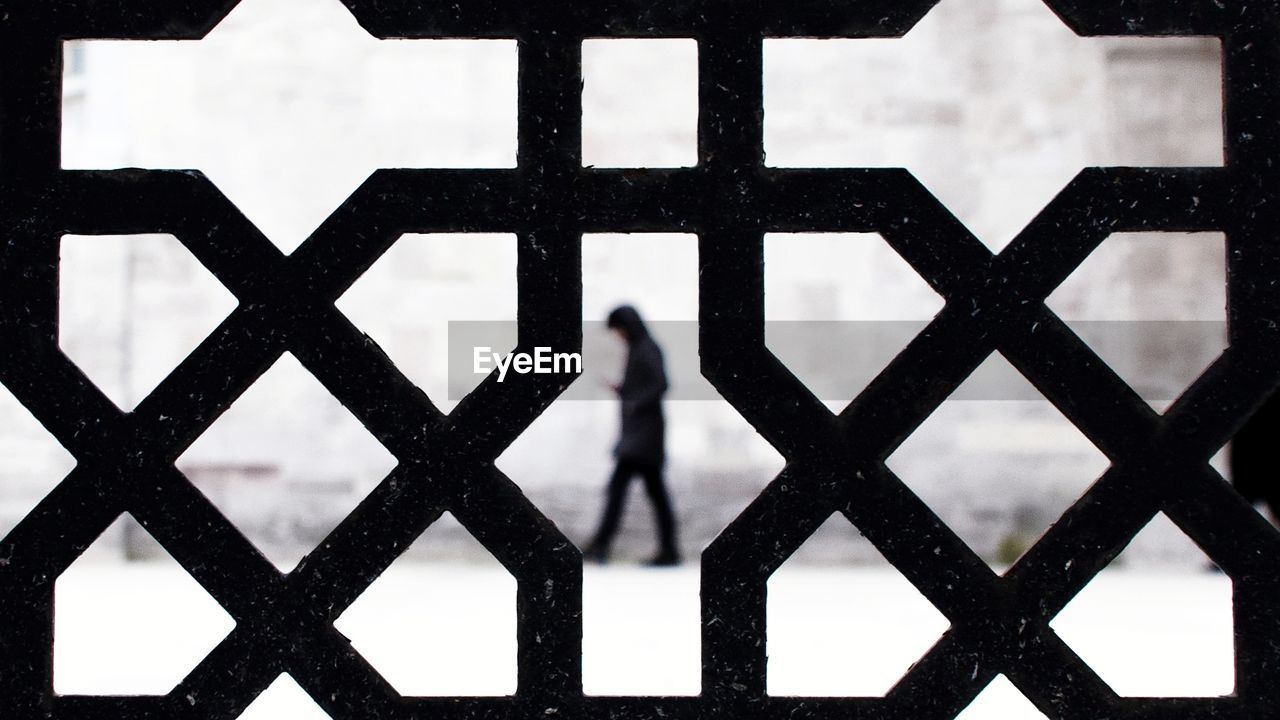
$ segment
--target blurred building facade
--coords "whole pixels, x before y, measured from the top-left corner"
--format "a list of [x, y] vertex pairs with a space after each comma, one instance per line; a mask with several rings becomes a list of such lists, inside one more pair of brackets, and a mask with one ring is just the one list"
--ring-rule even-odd
[[[1038, 0], [945, 0], [906, 39], [853, 41], [776, 40], [766, 44], [766, 151], [773, 166], [906, 166], [992, 249], [1002, 248], [1081, 167], [1097, 165], [1220, 165], [1222, 148], [1219, 46], [1209, 39], [1077, 39]], [[82, 43], [68, 48], [64, 128], [65, 168], [194, 168], [203, 171], [282, 249], [289, 252], [377, 167], [512, 167], [515, 159], [515, 42], [375, 41], [361, 31], [337, 0], [246, 0], [206, 41], [179, 43]], [[321, 539], [394, 465], [394, 459], [290, 356], [266, 374], [179, 462], [179, 467], [272, 558], [286, 566]], [[1045, 401], [948, 401], [889, 461], [890, 466], [985, 558], [1013, 557], [1106, 469], [1106, 460]], [[234, 307], [234, 299], [171, 237], [64, 240], [62, 343], [69, 356], [123, 407], [134, 405]], [[445, 409], [447, 324], [451, 320], [510, 320], [515, 318], [515, 239], [511, 236], [406, 236], [338, 303], [341, 310]], [[584, 159], [589, 164], [693, 164], [697, 49], [685, 44], [647, 46], [629, 41], [617, 51], [594, 47], [586, 53]], [[1051, 306], [1068, 320], [1224, 320], [1224, 250], [1220, 236], [1116, 236], [1051, 298]], [[766, 260], [770, 320], [924, 321], [942, 304], [878, 238], [865, 236], [769, 237]], [[689, 553], [704, 547], [782, 468], [783, 460], [723, 401], [670, 402], [670, 477]], [[557, 402], [497, 463], [575, 541], [591, 534], [609, 467], [616, 408], [610, 402]], [[693, 321], [697, 316], [697, 241], [689, 235], [584, 237], [584, 319], [599, 320], [617, 302], [635, 302], [650, 320]], [[12, 398], [0, 391], [0, 531], [7, 531], [74, 464]], [[846, 522], [834, 521], [798, 554], [814, 562], [873, 561], [876, 553]], [[1153, 561], [1188, 561], [1194, 550], [1166, 522], [1135, 540], [1135, 554]], [[1203, 366], [1202, 353], [1136, 343], [1101, 350], [1177, 367], [1188, 383]], [[636, 497], [618, 547], [639, 557], [651, 550], [649, 508]], [[618, 374], [617, 357], [590, 360], [582, 382], [600, 382]], [[460, 538], [413, 550], [425, 556], [467, 555]], [[156, 551], [135, 534], [118, 541], [139, 557]], [[787, 362], [816, 364], [773, 348]], [[672, 340], [669, 352], [697, 352]]]

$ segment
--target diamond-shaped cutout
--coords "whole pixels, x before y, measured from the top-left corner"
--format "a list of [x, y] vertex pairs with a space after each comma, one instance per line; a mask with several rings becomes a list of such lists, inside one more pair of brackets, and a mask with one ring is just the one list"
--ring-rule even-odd
[[178, 466], [224, 514], [282, 570], [290, 570], [335, 527], [396, 465], [395, 458], [290, 354], [285, 354], [219, 418], [178, 460]]
[[495, 461], [497, 468], [519, 485], [532, 502], [568, 536], [584, 545], [597, 519], [596, 504], [584, 500], [594, 500], [603, 489], [612, 465], [610, 450], [617, 423], [617, 409], [604, 402], [572, 402], [563, 400], [554, 403], [535, 419]]
[[121, 564], [121, 548], [126, 533], [151, 536], [127, 513], [106, 530], [90, 549], [58, 578], [55, 585], [54, 652], [54, 690], [60, 694], [123, 695], [164, 695], [173, 689], [235, 626], [235, 622], [175, 560], [166, 554], [154, 562]]
[[61, 348], [109, 398], [124, 410], [131, 410], [236, 307], [235, 298], [172, 235], [94, 236], [67, 235], [62, 238], [59, 295], [59, 340]]
[[4, 386], [0, 385], [0, 460], [0, 476], [3, 480], [5, 491], [0, 497], [0, 539], [8, 534], [76, 465], [75, 459], [49, 434], [23, 405]]
[[[840, 514], [833, 515], [768, 579], [768, 693], [777, 696], [838, 696], [879, 697], [885, 695], [905, 673], [946, 631], [950, 623]], [[872, 560], [872, 564], [829, 564], [834, 558]]]
[[[673, 490], [682, 539], [687, 555], [697, 557], [760, 493], [783, 469], [786, 460], [733, 407], [723, 400], [669, 403], [667, 415], [669, 427], [675, 429], [669, 438], [668, 478]], [[639, 534], [644, 535], [646, 530], [638, 528]]]
[[106, 169], [131, 166], [202, 170], [282, 250], [291, 251], [376, 169], [386, 167], [514, 167], [516, 154], [517, 49], [515, 40], [378, 40], [364, 31], [339, 0], [244, 0], [202, 41], [85, 42], [82, 93], [67, 101], [68, 123], [63, 127], [65, 168]]
[[[701, 401], [667, 401], [665, 411], [668, 430], [667, 443], [666, 485], [674, 507], [680, 544], [685, 557], [694, 557], [717, 537], [781, 470], [785, 460], [726, 401]], [[604, 506], [606, 487], [615, 463], [610, 451], [616, 441], [618, 407], [615, 403], [578, 401], [565, 398], [549, 406], [497, 459], [496, 465], [579, 547], [585, 547], [597, 529]], [[656, 532], [653, 510], [640, 478], [633, 479], [610, 558], [612, 562], [630, 563], [646, 560], [654, 554]]]
[[516, 579], [448, 513], [443, 514], [341, 616], [335, 625], [402, 696], [480, 696], [509, 695], [515, 693], [517, 673]]
[[1040, 0], [948, 0], [940, 3], [902, 39], [770, 39], [765, 42], [765, 144], [770, 165], [789, 167], [907, 167], [990, 247], [1000, 249], [1085, 166], [1218, 166], [1222, 165], [1221, 44], [1214, 38], [1083, 38], [1076, 35]]
[[1208, 571], [1212, 561], [1162, 512], [1151, 521], [1113, 562], [1093, 580], [1050, 622], [1054, 630], [1121, 696], [1154, 697], [1189, 697], [1231, 695], [1235, 685], [1234, 631], [1231, 580], [1222, 573]]
[[1114, 370], [1156, 409], [1163, 412], [1227, 347], [1225, 239], [1221, 233], [1126, 233], [1109, 236], [1046, 301]]
[[955, 720], [1047, 720], [1047, 716], [1042, 713], [1003, 675], [999, 675], [957, 716]]
[[999, 354], [994, 352], [887, 460], [889, 467], [921, 497], [962, 540], [997, 569], [1013, 563], [1105, 470], [1109, 461], [1094, 445]]
[[[403, 374], [422, 388], [441, 411], [448, 411], [487, 376], [489, 372], [473, 373], [476, 347], [487, 346], [491, 352], [505, 354], [516, 345], [517, 251], [516, 236], [505, 234], [432, 234], [402, 236], [339, 300], [336, 306], [387, 353]], [[460, 344], [450, 340], [468, 340]]]
[[877, 234], [804, 233], [766, 235], [765, 267], [766, 345], [821, 400], [843, 406], [873, 379], [943, 307], [943, 299]]
[[333, 720], [297, 683], [290, 675], [284, 674], [279, 677], [250, 704], [237, 719], [241, 720]]

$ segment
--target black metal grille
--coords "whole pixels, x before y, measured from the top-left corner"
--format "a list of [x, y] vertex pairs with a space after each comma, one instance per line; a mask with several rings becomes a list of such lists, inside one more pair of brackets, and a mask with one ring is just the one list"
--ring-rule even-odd
[[[0, 0], [0, 379], [79, 460], [76, 468], [0, 545], [0, 708], [10, 718], [233, 718], [282, 672], [289, 672], [333, 718], [950, 718], [1001, 672], [1051, 718], [1262, 718], [1275, 713], [1280, 662], [1280, 538], [1207, 464], [1280, 381], [1280, 242], [1280, 24], [1274, 4], [1193, 0], [1049, 0], [1056, 12], [1082, 35], [1216, 35], [1224, 41], [1226, 167], [1083, 171], [1007, 249], [994, 256], [905, 170], [767, 168], [762, 155], [762, 42], [772, 36], [861, 37], [901, 35], [937, 0], [471, 1], [343, 0], [365, 27], [379, 37], [517, 38], [520, 58], [518, 168], [507, 170], [383, 170], [373, 175], [296, 253], [284, 257], [199, 172], [60, 170], [61, 41], [79, 38], [198, 38], [230, 10], [236, 0], [102, 0], [90, 3]], [[703, 555], [703, 693], [689, 698], [585, 698], [581, 684], [581, 566], [578, 552], [492, 462], [573, 378], [521, 375], [499, 386], [489, 379], [445, 417], [333, 303], [402, 233], [517, 232], [520, 345], [579, 348], [582, 232], [682, 231], [699, 237], [702, 369], [719, 390], [789, 461], [785, 470]], [[883, 460], [985, 357], [998, 349], [1111, 460], [1111, 468], [1014, 567], [998, 577], [886, 468]], [[282, 575], [173, 467], [173, 460], [285, 351], [293, 353], [400, 461], [389, 477], [293, 572]], [[769, 574], [833, 512], [844, 513], [953, 625], [885, 698], [770, 698], [765, 691], [765, 584]], [[1225, 698], [1120, 699], [1047, 625], [1159, 510], [1175, 520], [1234, 580], [1237, 693]], [[448, 509], [518, 580], [518, 692], [503, 698], [401, 698], [332, 626], [335, 619], [425, 528]], [[237, 621], [236, 629], [166, 697], [57, 697], [52, 691], [52, 595], [56, 577], [123, 511], [131, 512]], [[832, 415], [764, 348], [762, 234], [772, 231], [878, 232], [948, 301], [944, 310], [843, 413]], [[1164, 415], [1156, 414], [1042, 302], [1110, 233], [1122, 231], [1222, 231], [1227, 237], [1231, 346]], [[172, 233], [237, 297], [240, 305], [133, 413], [122, 413], [62, 354], [57, 345], [58, 239], [66, 234]], [[694, 37], [700, 62], [699, 164], [678, 170], [600, 170], [581, 167], [581, 39], [615, 37]]]

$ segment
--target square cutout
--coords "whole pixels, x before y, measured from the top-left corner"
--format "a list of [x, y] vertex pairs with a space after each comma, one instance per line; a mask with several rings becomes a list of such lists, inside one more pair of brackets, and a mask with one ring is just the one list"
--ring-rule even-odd
[[583, 88], [582, 99], [583, 117], [582, 162], [587, 167], [691, 167], [697, 164], [698, 76], [697, 43], [691, 39], [615, 39], [586, 39], [582, 48]]

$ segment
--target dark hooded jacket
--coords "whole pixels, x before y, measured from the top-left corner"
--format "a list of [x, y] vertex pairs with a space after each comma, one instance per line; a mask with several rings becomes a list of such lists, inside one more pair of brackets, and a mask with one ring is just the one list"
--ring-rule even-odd
[[661, 400], [668, 387], [661, 350], [652, 338], [636, 310], [629, 306], [621, 306], [609, 314], [608, 323], [609, 328], [620, 327], [625, 330], [629, 347], [623, 379], [618, 389], [621, 408], [620, 437], [613, 452], [617, 458], [659, 466], [664, 462], [665, 424]]

